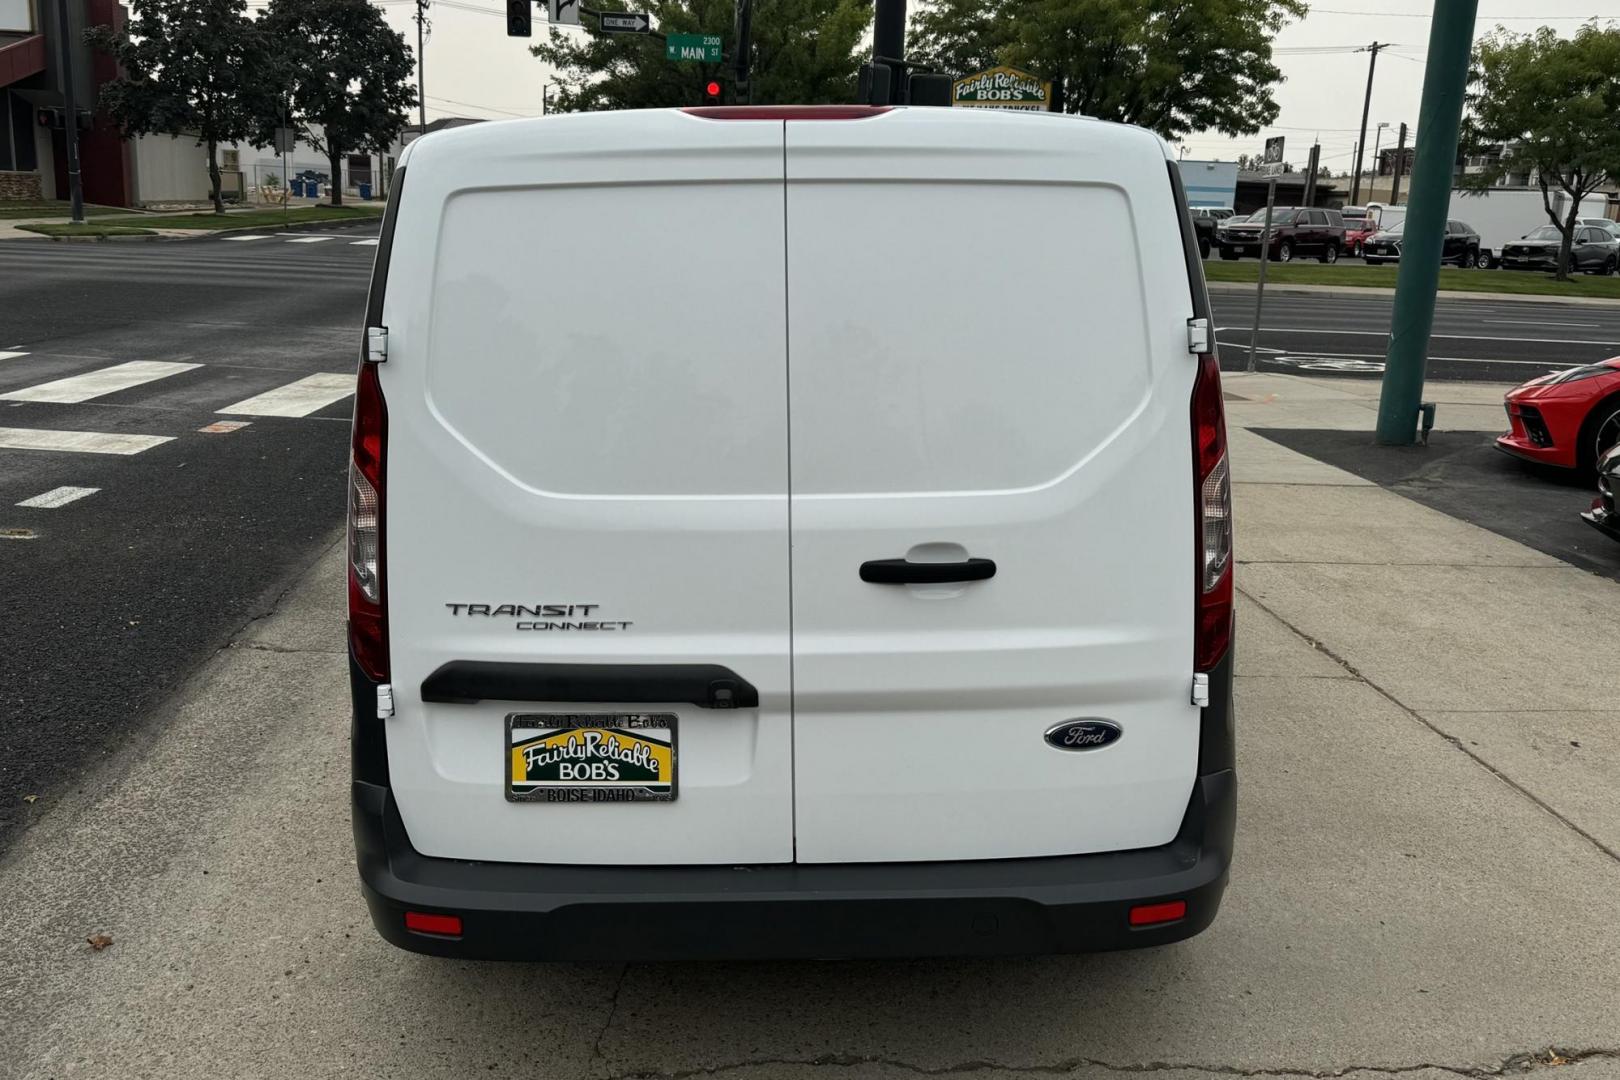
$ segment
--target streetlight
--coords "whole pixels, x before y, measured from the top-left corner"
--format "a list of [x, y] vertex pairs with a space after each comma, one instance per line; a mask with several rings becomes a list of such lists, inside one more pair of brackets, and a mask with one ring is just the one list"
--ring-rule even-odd
[[1377, 176], [1381, 174], [1378, 154], [1382, 131], [1392, 125], [1386, 122], [1379, 122], [1375, 131], [1375, 147], [1372, 159], [1372, 177], [1369, 183], [1369, 192], [1373, 189]]

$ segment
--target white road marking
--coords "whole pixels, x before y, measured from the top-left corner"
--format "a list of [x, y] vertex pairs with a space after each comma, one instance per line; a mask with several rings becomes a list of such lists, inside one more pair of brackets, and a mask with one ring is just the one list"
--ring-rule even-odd
[[251, 422], [247, 421], [216, 421], [198, 429], [198, 433], [207, 433], [211, 434], [228, 433], [250, 426]]
[[288, 239], [288, 243], [310, 244], [324, 242], [334, 238], [329, 236], [320, 236], [304, 236]]
[[370, 238], [350, 242], [350, 246], [377, 246], [379, 243], [379, 238]]
[[222, 414], [293, 417], [303, 417], [352, 394], [355, 388], [355, 377], [349, 373], [317, 373], [218, 410]]
[[88, 487], [63, 486], [15, 504], [19, 507], [47, 509], [58, 508], [99, 491], [99, 488]]
[[0, 540], [31, 540], [37, 538], [33, 530], [25, 528], [0, 528]]
[[201, 364], [145, 361], [134, 361], [1, 394], [0, 400], [71, 404], [85, 401], [201, 367]]
[[0, 449], [14, 449], [133, 455], [173, 440], [173, 436], [162, 436], [0, 427]]
[[262, 234], [243, 234], [239, 235], [231, 235], [222, 237], [219, 239], [230, 241], [254, 241], [258, 240], [269, 239], [270, 236]]
[[28, 355], [28, 353], [23, 351], [0, 350], [0, 361], [12, 359]]

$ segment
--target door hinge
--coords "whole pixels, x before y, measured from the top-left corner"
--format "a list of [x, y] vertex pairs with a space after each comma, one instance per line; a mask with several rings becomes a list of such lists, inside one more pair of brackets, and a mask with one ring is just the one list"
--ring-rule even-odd
[[392, 686], [389, 682], [377, 685], [377, 718], [386, 719], [392, 717], [395, 712]]
[[1210, 320], [1206, 318], [1192, 318], [1187, 321], [1188, 343], [1188, 353], [1201, 355], [1211, 351], [1213, 346], [1212, 335]]
[[388, 331], [386, 327], [366, 327], [366, 361], [374, 363], [386, 362], [388, 355]]
[[1207, 673], [1196, 673], [1193, 677], [1191, 700], [1192, 704], [1199, 707], [1207, 707], [1210, 703], [1209, 677]]

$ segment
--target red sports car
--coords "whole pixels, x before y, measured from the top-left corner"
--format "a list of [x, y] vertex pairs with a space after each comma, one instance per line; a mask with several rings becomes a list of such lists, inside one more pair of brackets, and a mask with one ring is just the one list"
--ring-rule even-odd
[[1559, 467], [1591, 471], [1604, 451], [1620, 442], [1620, 356], [1534, 379], [1508, 392], [1504, 399], [1511, 430], [1497, 439], [1497, 448], [1525, 459]]

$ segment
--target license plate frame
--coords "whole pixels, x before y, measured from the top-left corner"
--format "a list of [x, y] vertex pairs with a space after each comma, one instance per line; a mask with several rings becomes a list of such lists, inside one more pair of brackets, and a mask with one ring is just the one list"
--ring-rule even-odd
[[503, 793], [508, 802], [574, 804], [638, 802], [674, 802], [678, 795], [678, 715], [673, 713], [554, 713], [516, 712], [505, 715]]

